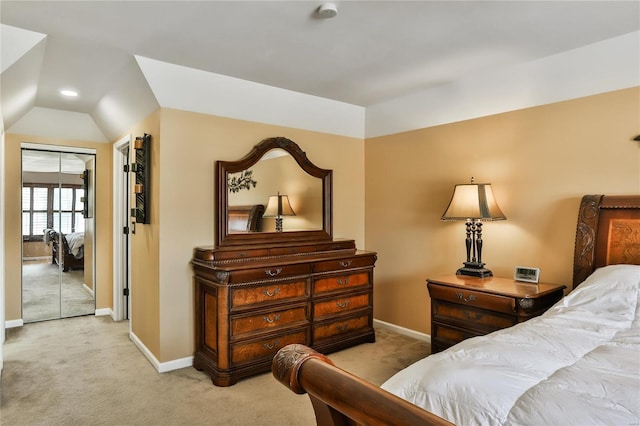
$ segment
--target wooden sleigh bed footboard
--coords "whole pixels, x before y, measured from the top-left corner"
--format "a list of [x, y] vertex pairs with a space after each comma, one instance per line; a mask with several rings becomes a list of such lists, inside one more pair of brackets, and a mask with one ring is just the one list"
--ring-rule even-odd
[[273, 359], [272, 372], [276, 379], [296, 393], [301, 394], [308, 393], [315, 412], [317, 425], [323, 426], [373, 425], [415, 426], [413, 425], [438, 426], [451, 425], [451, 423], [335, 366], [327, 357], [304, 345], [292, 344], [280, 349]]

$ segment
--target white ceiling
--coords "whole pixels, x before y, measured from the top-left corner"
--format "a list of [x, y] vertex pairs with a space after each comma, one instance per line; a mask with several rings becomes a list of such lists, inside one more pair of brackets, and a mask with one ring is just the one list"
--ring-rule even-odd
[[[144, 79], [130, 77], [134, 55], [365, 107], [462, 79], [475, 74], [528, 62], [640, 30], [640, 1], [337, 1], [338, 16], [328, 20], [319, 19], [316, 13], [320, 1], [4, 1], [0, 3], [3, 61], [7, 60], [7, 26], [33, 31], [46, 36], [42, 54], [27, 69], [33, 71], [40, 63], [40, 72], [33, 77], [33, 84], [21, 83], [37, 90], [29, 107], [12, 107], [8, 98], [19, 96], [11, 90], [16, 77], [6, 78], [3, 66], [2, 108], [6, 126], [14, 123], [31, 108], [35, 107], [94, 114], [109, 93], [117, 86], [129, 92]], [[73, 100], [61, 98], [58, 89], [75, 88], [81, 95]], [[5, 72], [20, 66], [20, 60]]]

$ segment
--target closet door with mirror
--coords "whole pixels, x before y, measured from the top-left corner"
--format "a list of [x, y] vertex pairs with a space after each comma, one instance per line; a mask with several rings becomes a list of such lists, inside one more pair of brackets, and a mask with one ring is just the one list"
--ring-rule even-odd
[[95, 153], [70, 152], [22, 148], [22, 316], [25, 323], [91, 314], [95, 313], [94, 241], [94, 211]]

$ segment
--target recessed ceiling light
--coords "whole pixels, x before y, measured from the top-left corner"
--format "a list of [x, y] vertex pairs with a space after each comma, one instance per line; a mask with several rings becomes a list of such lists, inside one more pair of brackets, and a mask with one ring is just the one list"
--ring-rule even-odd
[[62, 89], [64, 90], [60, 90], [60, 94], [67, 97], [76, 97], [78, 96], [78, 92], [68, 89]]
[[336, 16], [338, 11], [336, 5], [332, 3], [325, 3], [321, 5], [320, 5], [318, 9], [317, 10], [318, 17], [322, 19], [328, 19], [332, 18]]

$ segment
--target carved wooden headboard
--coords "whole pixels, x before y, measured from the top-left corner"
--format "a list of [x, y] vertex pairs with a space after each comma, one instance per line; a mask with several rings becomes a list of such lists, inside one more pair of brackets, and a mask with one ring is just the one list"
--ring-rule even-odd
[[228, 226], [229, 232], [260, 232], [261, 220], [265, 209], [264, 205], [258, 204], [257, 205], [241, 206], [230, 206], [228, 209], [228, 218], [229, 222]]
[[614, 264], [633, 264], [640, 265], [640, 195], [616, 196], [594, 195], [585, 195], [582, 199], [579, 211], [575, 243], [573, 278], [573, 288], [578, 285], [598, 267]]

